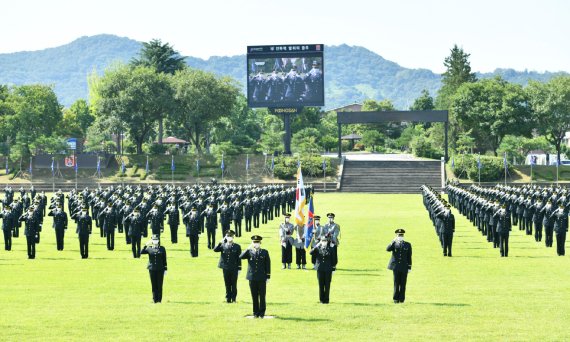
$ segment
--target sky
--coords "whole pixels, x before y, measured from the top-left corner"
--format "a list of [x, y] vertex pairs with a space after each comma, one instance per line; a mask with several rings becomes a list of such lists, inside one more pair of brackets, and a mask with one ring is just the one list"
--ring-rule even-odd
[[183, 55], [203, 58], [244, 54], [248, 45], [297, 44], [325, 44], [325, 59], [327, 45], [344, 44], [362, 46], [407, 68], [426, 68], [438, 73], [444, 72], [443, 61], [455, 43], [471, 54], [470, 60], [473, 71], [489, 72], [499, 68], [513, 68], [517, 70], [552, 71], [570, 71], [570, 1], [556, 0], [470, 0], [390, 0], [303, 0], [274, 1], [270, 0], [205, 0], [201, 1], [149, 0], [99, 0], [95, 1], [69, 0], [19, 0], [3, 2], [0, 8], [0, 53], [39, 50], [66, 44], [80, 37], [107, 33], [142, 41], [158, 38], [173, 45]]

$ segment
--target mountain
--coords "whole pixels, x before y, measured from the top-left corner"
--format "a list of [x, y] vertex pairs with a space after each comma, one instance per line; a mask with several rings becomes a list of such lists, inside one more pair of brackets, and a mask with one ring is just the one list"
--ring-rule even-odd
[[[106, 67], [118, 62], [127, 63], [138, 54], [142, 43], [123, 37], [103, 34], [89, 37], [83, 37], [63, 46], [37, 51], [30, 51], [5, 54], [0, 54], [0, 84], [19, 85], [33, 83], [53, 84], [62, 105], [69, 106], [79, 98], [88, 98], [87, 76], [95, 70], [101, 74]], [[387, 98], [392, 100], [398, 109], [407, 109], [419, 95], [422, 89], [428, 89], [434, 96], [441, 85], [441, 76], [426, 69], [409, 69], [387, 60], [375, 53], [363, 47], [344, 45], [326, 46], [324, 68], [325, 74], [326, 108], [333, 108], [370, 98], [379, 100]], [[186, 61], [189, 66], [223, 75], [231, 76], [240, 82], [245, 90], [246, 68], [245, 54], [228, 57], [211, 57], [206, 60], [187, 56]], [[525, 71], [521, 72], [510, 69], [498, 69], [491, 73], [477, 74], [481, 79], [500, 75], [508, 81], [526, 85], [529, 79], [545, 81], [560, 73]]]

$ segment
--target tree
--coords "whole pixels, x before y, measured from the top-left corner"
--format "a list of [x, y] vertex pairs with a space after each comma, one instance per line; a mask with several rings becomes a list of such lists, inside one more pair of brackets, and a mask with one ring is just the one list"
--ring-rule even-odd
[[482, 152], [487, 148], [491, 149], [496, 155], [504, 135], [510, 134], [530, 136], [532, 126], [531, 113], [529, 107], [528, 97], [521, 85], [509, 83], [499, 77], [491, 79], [487, 79], [473, 83], [464, 83], [458, 90], [452, 101], [452, 109], [455, 114], [458, 125], [464, 132], [471, 131], [471, 135], [478, 144], [477, 148]]
[[423, 89], [420, 96], [419, 97], [415, 99], [413, 104], [410, 108], [410, 110], [417, 111], [421, 111], [432, 110], [435, 108], [434, 105], [434, 100], [427, 89]]
[[102, 115], [117, 117], [125, 126], [135, 143], [137, 155], [142, 153], [142, 146], [157, 120], [172, 103], [172, 89], [168, 77], [163, 74], [156, 73], [152, 68], [141, 66], [136, 67], [126, 66], [122, 66], [106, 71], [99, 86], [100, 99], [98, 105]]
[[529, 153], [534, 150], [542, 150], [547, 153], [551, 152], [550, 151], [551, 147], [546, 139], [542, 136], [537, 137], [533, 138], [529, 138], [522, 136], [507, 135], [504, 138], [499, 147], [498, 151], [502, 154], [506, 152], [509, 157], [515, 157], [516, 160], [520, 161], [524, 161]]
[[385, 137], [379, 132], [375, 130], [371, 130], [364, 132], [364, 133], [360, 142], [366, 146], [370, 146], [372, 147], [372, 151], [375, 152], [375, 146], [381, 145], [384, 143]]
[[[455, 113], [451, 107], [452, 98], [461, 85], [465, 83], [473, 83], [477, 81], [476, 75], [472, 73], [469, 60], [470, 55], [460, 48], [455, 44], [450, 51], [450, 55], [445, 58], [443, 63], [446, 69], [442, 76], [442, 85], [438, 91], [437, 97], [435, 103], [435, 108], [441, 110], [449, 110], [449, 135], [450, 145], [452, 149], [456, 149], [456, 143], [460, 129], [457, 122]], [[435, 124], [432, 126], [443, 126], [443, 124]]]
[[7, 136], [7, 140], [16, 142], [16, 152], [21, 158], [31, 154], [37, 140], [55, 135], [57, 127], [62, 119], [62, 107], [59, 103], [52, 87], [43, 85], [25, 85], [13, 88], [7, 100], [13, 111], [5, 122], [10, 131], [6, 132]]
[[566, 132], [570, 130], [570, 76], [561, 76], [552, 79], [547, 83], [541, 83], [534, 81], [529, 82], [527, 91], [530, 98], [530, 102], [537, 125], [536, 124], [537, 131], [541, 134], [555, 147], [558, 160], [560, 160], [561, 148], [562, 140], [564, 139]]
[[[144, 66], [154, 68], [159, 73], [173, 75], [177, 71], [184, 69], [186, 66], [184, 59], [175, 48], [167, 43], [162, 43], [160, 39], [154, 39], [149, 42], [143, 42], [143, 46], [139, 53], [139, 57], [132, 60], [131, 64], [135, 66]], [[165, 111], [158, 119], [159, 126], [158, 139], [158, 144], [162, 144], [163, 132], [163, 120], [167, 112]]]
[[229, 113], [235, 105], [239, 90], [234, 80], [226, 77], [222, 78], [217, 78], [213, 74], [199, 70], [185, 69], [176, 73], [173, 77], [174, 99], [175, 110], [173, 116], [173, 121], [178, 125], [184, 128], [187, 133], [187, 137], [195, 146], [198, 153], [201, 153], [201, 135], [208, 130], [213, 123], [217, 121], [220, 117]]

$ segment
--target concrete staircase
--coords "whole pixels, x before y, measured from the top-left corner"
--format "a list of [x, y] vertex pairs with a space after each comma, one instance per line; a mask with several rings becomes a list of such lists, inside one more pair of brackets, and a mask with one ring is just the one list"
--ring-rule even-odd
[[370, 161], [346, 160], [344, 163], [343, 173], [341, 179], [340, 191], [345, 192], [390, 193], [420, 193], [420, 186], [424, 184], [430, 185], [437, 190], [441, 189], [441, 161], [410, 160], [406, 161], [395, 161], [386, 160]]

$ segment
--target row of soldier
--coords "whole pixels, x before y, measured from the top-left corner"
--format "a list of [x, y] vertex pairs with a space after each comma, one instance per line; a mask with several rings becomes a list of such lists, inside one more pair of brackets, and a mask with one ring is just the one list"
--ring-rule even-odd
[[421, 188], [423, 199], [423, 203], [429, 214], [429, 217], [433, 224], [443, 250], [443, 256], [452, 257], [452, 245], [455, 228], [455, 219], [453, 214], [450, 209], [450, 204], [435, 191], [430, 187], [424, 184]]
[[528, 235], [532, 236], [534, 227], [534, 240], [541, 243], [544, 229], [545, 243], [546, 247], [552, 247], [555, 233], [557, 242], [557, 254], [561, 256], [565, 255], [565, 242], [568, 229], [568, 216], [570, 209], [570, 200], [568, 189], [560, 187], [542, 187], [534, 185], [512, 186], [499, 185], [488, 188], [473, 185], [466, 189], [456, 185], [448, 184], [447, 189], [450, 203], [472, 222], [494, 247], [501, 247], [501, 255], [508, 256], [508, 238], [513, 226], [517, 226]]
[[[67, 225], [68, 215], [64, 209], [67, 198], [67, 210], [69, 217], [77, 223], [76, 232], [79, 236], [82, 257], [88, 257], [88, 241], [94, 225], [99, 228], [101, 237], [106, 237], [108, 250], [114, 250], [115, 232], [125, 233], [126, 244], [132, 244], [133, 257], [140, 257], [140, 238], [148, 236], [148, 225], [153, 233], [159, 236], [164, 232], [164, 219], [168, 217], [167, 223], [170, 227], [171, 243], [177, 243], [178, 227], [182, 221], [186, 229], [186, 235], [190, 240], [190, 252], [193, 257], [198, 256], [198, 238], [206, 230], [208, 237], [208, 248], [214, 248], [219, 221], [223, 237], [233, 222], [237, 237], [241, 236], [242, 223], [245, 219], [245, 230], [249, 232], [252, 227], [259, 227], [260, 221], [264, 224], [294, 207], [295, 193], [294, 188], [272, 185], [262, 187], [252, 186], [192, 186], [180, 187], [158, 185], [145, 188], [126, 186], [91, 189], [86, 188], [81, 191], [72, 190], [67, 196], [60, 190], [54, 193], [49, 204], [45, 193], [35, 194], [33, 201], [27, 202], [28, 195], [22, 188], [20, 198], [14, 198], [12, 188], [6, 187], [3, 202], [2, 218], [6, 249], [10, 249], [12, 237], [18, 237], [22, 222], [27, 223], [24, 235], [28, 238], [28, 256], [32, 259], [35, 255], [35, 243], [39, 243], [44, 218], [48, 212], [54, 219], [53, 227], [56, 233], [58, 251], [63, 249], [63, 238]], [[308, 197], [312, 192], [312, 185], [307, 185], [306, 190]]]

